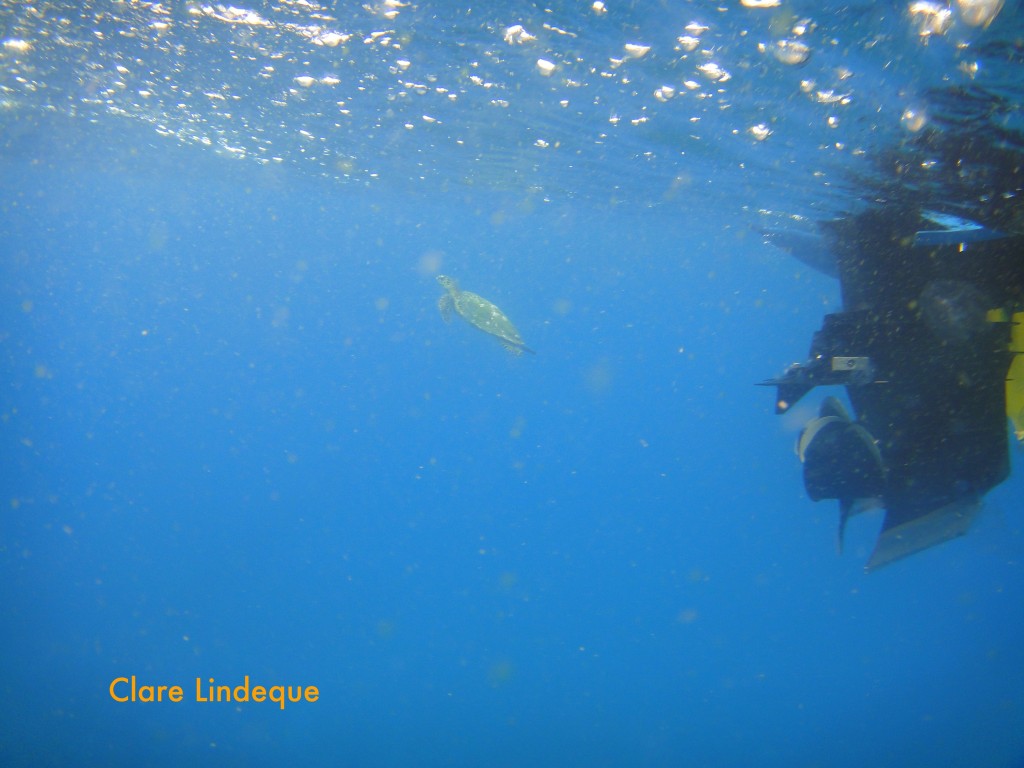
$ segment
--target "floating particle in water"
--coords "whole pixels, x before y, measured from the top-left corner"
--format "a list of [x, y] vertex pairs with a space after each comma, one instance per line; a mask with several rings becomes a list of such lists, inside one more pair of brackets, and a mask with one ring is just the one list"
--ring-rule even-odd
[[922, 318], [931, 331], [942, 341], [954, 345], [964, 345], [978, 338], [988, 328], [987, 311], [992, 304], [979, 289], [970, 283], [953, 280], [934, 280], [927, 285], [920, 295], [918, 302]]
[[927, 118], [924, 111], [912, 108], [907, 108], [901, 116], [901, 124], [909, 131], [913, 133], [919, 132], [927, 123]]

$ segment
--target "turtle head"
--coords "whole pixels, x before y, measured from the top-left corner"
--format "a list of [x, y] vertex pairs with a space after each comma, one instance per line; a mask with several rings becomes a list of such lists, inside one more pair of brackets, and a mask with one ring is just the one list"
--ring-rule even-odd
[[436, 279], [439, 284], [447, 290], [452, 291], [458, 290], [456, 281], [451, 277], [444, 275], [437, 275]]

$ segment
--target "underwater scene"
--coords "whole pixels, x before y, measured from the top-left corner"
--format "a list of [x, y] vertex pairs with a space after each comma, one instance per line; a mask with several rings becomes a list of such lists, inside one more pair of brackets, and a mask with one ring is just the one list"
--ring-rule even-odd
[[0, 0], [0, 693], [0, 764], [7, 766], [311, 765], [365, 767], [1024, 766], [1024, 5], [1018, 0], [598, 0], [484, 3], [405, 1]]

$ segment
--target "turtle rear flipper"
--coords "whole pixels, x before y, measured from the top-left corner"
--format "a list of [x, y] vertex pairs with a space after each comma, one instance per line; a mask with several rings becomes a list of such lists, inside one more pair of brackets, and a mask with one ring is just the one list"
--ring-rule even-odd
[[524, 352], [528, 353], [532, 355], [536, 355], [535, 351], [524, 345], [515, 343], [502, 339], [501, 342], [504, 348], [510, 353], [516, 356], [520, 356]]
[[506, 351], [518, 357], [522, 355], [522, 349], [516, 345], [503, 341], [502, 344]]

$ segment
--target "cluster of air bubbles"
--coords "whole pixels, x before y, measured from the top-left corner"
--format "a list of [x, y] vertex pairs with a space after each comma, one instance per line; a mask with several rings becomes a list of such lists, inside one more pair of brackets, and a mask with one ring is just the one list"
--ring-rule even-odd
[[530, 33], [520, 24], [516, 24], [505, 29], [503, 34], [503, 38], [505, 42], [511, 45], [519, 45], [536, 40], [536, 36]]
[[805, 63], [810, 56], [810, 48], [804, 42], [797, 40], [788, 40], [784, 39], [776, 41], [772, 48], [772, 52], [775, 58], [782, 63], [788, 65], [799, 65]]
[[961, 20], [966, 24], [973, 27], [988, 27], [1000, 12], [1004, 4], [1004, 0], [957, 0], [957, 6], [959, 10]]
[[[987, 28], [997, 17], [1004, 5], [1004, 0], [954, 0], [950, 2], [940, 2], [936, 0], [915, 0], [906, 7], [912, 28], [925, 44], [931, 39], [944, 36], [959, 27], [957, 48], [967, 48], [966, 28]], [[918, 133], [929, 123], [926, 113], [915, 105], [906, 108], [901, 116], [901, 126], [910, 133]], [[960, 73], [972, 79], [977, 75], [979, 67], [978, 62], [964, 59], [956, 66]]]
[[788, 36], [777, 40], [769, 45], [762, 43], [757, 46], [762, 54], [770, 52], [777, 61], [788, 66], [797, 66], [806, 63], [811, 54], [811, 48], [801, 38], [807, 33], [811, 26], [811, 21], [807, 18], [796, 23], [790, 28]]
[[913, 24], [919, 36], [926, 39], [932, 36], [940, 36], [945, 34], [951, 26], [952, 20], [952, 9], [944, 3], [927, 0], [917, 0], [909, 5], [908, 10]]
[[917, 34], [924, 40], [933, 37], [943, 36], [952, 29], [957, 21], [969, 27], [987, 28], [999, 14], [1004, 4], [1004, 0], [957, 0], [953, 3], [938, 2], [937, 0], [915, 0], [908, 5], [908, 12]]
[[609, 62], [612, 69], [616, 69], [631, 59], [643, 59], [650, 51], [650, 46], [637, 43], [626, 43], [623, 48], [623, 56], [619, 57], [612, 57]]
[[661, 102], [666, 102], [675, 96], [676, 90], [673, 86], [667, 85], [663, 85], [655, 90], [654, 95], [655, 99]]
[[[218, 148], [231, 156], [276, 163], [300, 156], [335, 174], [371, 178], [390, 171], [395, 145], [380, 153], [374, 137], [385, 136], [417, 156], [417, 179], [433, 173], [475, 174], [492, 160], [483, 148], [492, 120], [461, 104], [489, 104], [529, 119], [531, 106], [559, 105], [572, 120], [537, 113], [538, 124], [551, 133], [540, 137], [532, 121], [527, 135], [508, 140], [509, 151], [493, 158], [495, 177], [520, 147], [536, 148], [578, 168], [592, 134], [595, 156], [633, 158], [634, 144], [616, 145], [602, 120], [580, 127], [590, 104], [608, 106], [608, 122], [624, 135], [630, 126], [655, 125], [645, 162], [673, 164], [682, 156], [678, 136], [709, 148], [727, 133], [750, 146], [765, 145], [764, 156], [792, 151], [794, 134], [811, 120], [818, 149], [833, 153], [867, 110], [884, 113], [890, 128], [915, 135], [943, 114], [925, 114], [918, 88], [897, 91], [908, 96], [883, 99], [870, 92], [870, 64], [893, 35], [931, 43], [929, 63], [939, 64], [940, 54], [953, 53], [941, 75], [949, 79], [987, 76], [983, 49], [967, 51], [970, 36], [1008, 19], [998, 17], [1006, 0], [901, 0], [900, 30], [831, 35], [835, 24], [816, 4], [766, 0], [696, 4], [693, 16], [677, 17], [670, 31], [623, 26], [622, 5], [602, 0], [586, 0], [571, 14], [531, 12], [496, 23], [456, 16], [435, 19], [445, 45], [431, 45], [429, 26], [413, 35], [404, 17], [424, 13], [410, 0], [359, 0], [363, 14], [331, 11], [339, 4], [313, 0], [239, 4], [216, 0], [185, 0], [177, 16], [166, 2], [120, 1], [111, 12], [134, 35], [152, 38], [135, 60], [121, 54], [97, 32], [97, 41], [76, 43], [66, 32], [48, 37], [14, 26], [0, 36], [0, 62], [8, 66], [7, 87], [0, 88], [0, 112], [11, 109], [16, 89], [40, 101], [56, 99], [27, 75], [24, 62], [63, 58], [47, 45], [83, 46], [83, 77], [71, 94], [73, 109], [104, 110], [152, 123], [159, 134]], [[195, 68], [192, 56], [206, 45], [220, 47], [252, 75], [254, 86]], [[448, 39], [477, 23], [489, 39]], [[503, 123], [498, 130], [516, 131], [527, 119]], [[849, 54], [861, 39], [865, 56]], [[448, 143], [460, 147], [454, 155], [441, 152]], [[26, 12], [26, 18], [43, 25], [45, 18]], [[892, 18], [874, 15], [871, 20], [889, 24]], [[414, 129], [415, 139], [398, 139]], [[90, 0], [83, 7], [107, 7]], [[565, 17], [567, 29], [553, 25]]]

